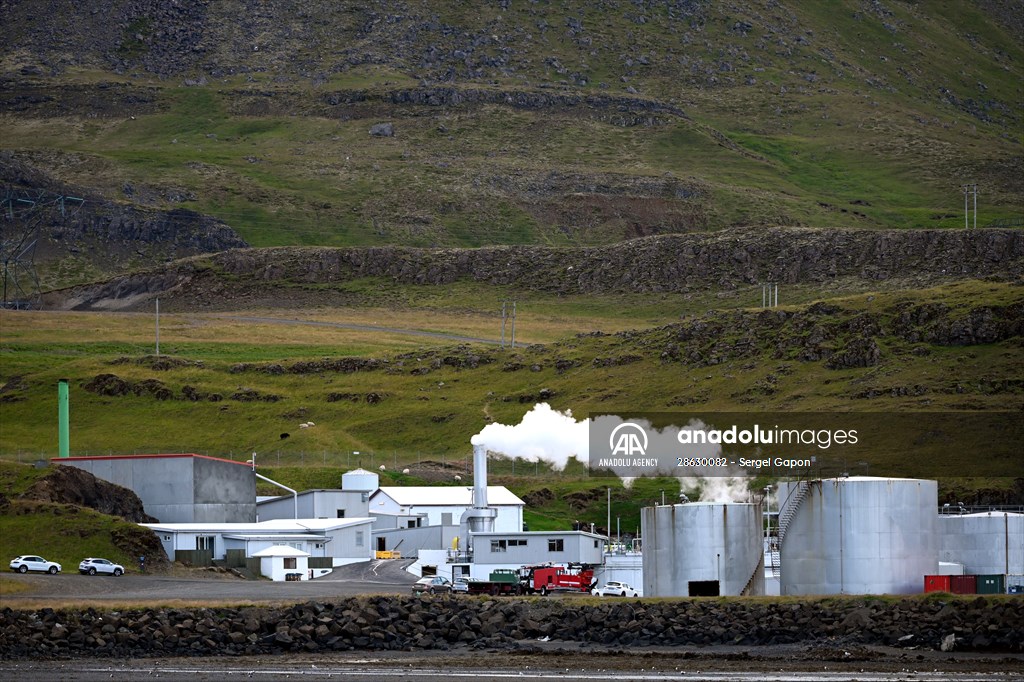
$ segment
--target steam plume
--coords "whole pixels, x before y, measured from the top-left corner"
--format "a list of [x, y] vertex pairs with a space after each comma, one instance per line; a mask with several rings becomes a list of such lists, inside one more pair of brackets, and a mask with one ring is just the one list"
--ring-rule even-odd
[[489, 451], [511, 458], [520, 458], [530, 462], [541, 461], [551, 463], [556, 470], [563, 470], [570, 457], [585, 462], [589, 461], [589, 442], [588, 419], [578, 421], [573, 418], [571, 410], [560, 412], [551, 408], [548, 403], [538, 403], [524, 416], [518, 425], [491, 423], [470, 439], [474, 445], [484, 444]]

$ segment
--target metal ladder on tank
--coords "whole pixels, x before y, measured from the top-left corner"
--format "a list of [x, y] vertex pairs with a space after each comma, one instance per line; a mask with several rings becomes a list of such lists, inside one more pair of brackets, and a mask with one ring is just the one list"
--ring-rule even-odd
[[780, 577], [781, 559], [781, 548], [789, 526], [803, 502], [810, 493], [810, 482], [806, 480], [798, 480], [785, 501], [781, 505], [778, 520], [777, 543], [771, 550], [772, 577]]

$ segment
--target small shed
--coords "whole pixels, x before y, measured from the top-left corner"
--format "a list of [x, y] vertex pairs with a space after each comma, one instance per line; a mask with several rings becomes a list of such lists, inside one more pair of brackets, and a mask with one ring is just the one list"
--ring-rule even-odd
[[309, 578], [308, 559], [311, 555], [307, 552], [290, 546], [282, 545], [274, 545], [252, 554], [252, 557], [260, 559], [260, 573], [274, 581], [306, 580]]

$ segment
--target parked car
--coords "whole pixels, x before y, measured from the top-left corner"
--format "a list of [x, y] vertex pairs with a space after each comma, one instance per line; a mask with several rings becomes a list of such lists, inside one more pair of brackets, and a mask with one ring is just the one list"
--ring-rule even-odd
[[451, 592], [469, 593], [469, 583], [474, 582], [480, 582], [476, 579], [468, 576], [463, 576], [455, 579], [451, 586]]
[[431, 594], [449, 594], [452, 590], [452, 586], [449, 580], [440, 576], [423, 577], [413, 584], [412, 589], [413, 595], [418, 595], [425, 592]]
[[125, 572], [123, 566], [102, 558], [86, 558], [81, 561], [79, 565], [79, 572], [83, 574], [94, 575], [101, 573], [116, 576], [120, 576]]
[[639, 591], [625, 583], [616, 581], [610, 581], [598, 588], [592, 589], [592, 594], [598, 596], [610, 596], [637, 597], [641, 596]]
[[22, 573], [30, 571], [45, 572], [51, 574], [57, 574], [62, 570], [62, 566], [58, 563], [48, 561], [41, 557], [36, 555], [24, 555], [14, 558], [10, 563], [11, 570]]

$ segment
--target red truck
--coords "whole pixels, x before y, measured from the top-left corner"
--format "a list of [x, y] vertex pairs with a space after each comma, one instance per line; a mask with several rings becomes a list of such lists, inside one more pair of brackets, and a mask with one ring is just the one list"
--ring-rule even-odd
[[596, 584], [591, 566], [576, 564], [571, 564], [567, 566], [546, 565], [536, 566], [524, 566], [519, 570], [520, 582], [523, 591], [530, 594], [539, 592], [542, 596], [554, 592], [574, 592], [589, 593]]

